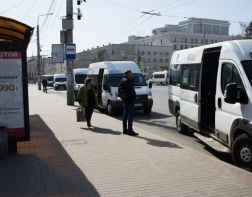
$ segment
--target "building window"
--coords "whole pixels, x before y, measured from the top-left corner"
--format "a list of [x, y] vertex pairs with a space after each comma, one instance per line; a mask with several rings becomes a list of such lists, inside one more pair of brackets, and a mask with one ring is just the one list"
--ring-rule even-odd
[[157, 53], [158, 52], [153, 52], [153, 56], [154, 54], [156, 57]]
[[204, 27], [204, 33], [207, 34], [211, 34], [212, 33], [211, 29], [212, 31], [212, 26], [210, 25], [205, 24]]
[[178, 49], [177, 48], [176, 44], [175, 46], [174, 44], [174, 50]]
[[[112, 50], [112, 55], [114, 55], [114, 50]], [[90, 54], [89, 53], [89, 55], [90, 55]]]
[[195, 43], [198, 43], [198, 39], [195, 39]]
[[165, 59], [165, 62], [168, 63], [169, 61], [169, 59]]
[[185, 37], [184, 42], [187, 43], [187, 38], [186, 39]]
[[205, 43], [208, 44], [208, 40], [206, 39], [205, 38]]
[[141, 52], [141, 55], [144, 56], [145, 54], [145, 52]]
[[157, 62], [157, 59], [155, 58], [154, 57], [153, 62]]
[[188, 48], [186, 44], [184, 47], [184, 49], [187, 49]]
[[163, 59], [161, 58], [160, 57], [159, 62], [163, 62]]
[[148, 50], [147, 55], [151, 55], [151, 52], [149, 51]]
[[194, 43], [194, 39], [192, 37], [191, 42], [192, 43]]
[[169, 52], [167, 52], [166, 51], [165, 56], [169, 56]]
[[162, 46], [162, 42], [163, 42], [161, 38], [160, 43]]
[[150, 44], [152, 47], [152, 42]]
[[225, 26], [221, 26], [221, 35], [228, 35], [228, 27]]
[[201, 39], [201, 43], [204, 44], [204, 39]]
[[211, 40], [212, 45], [214, 42], [214, 40]]
[[220, 33], [220, 26], [216, 25], [213, 25], [213, 34], [219, 35]]
[[163, 52], [160, 52], [159, 55], [162, 56], [163, 56]]
[[183, 49], [183, 45], [180, 45], [180, 49]]

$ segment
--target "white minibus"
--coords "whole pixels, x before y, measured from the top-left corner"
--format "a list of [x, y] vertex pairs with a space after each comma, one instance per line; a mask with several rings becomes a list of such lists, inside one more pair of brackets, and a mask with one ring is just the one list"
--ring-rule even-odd
[[168, 98], [170, 112], [176, 116], [176, 124], [179, 132], [186, 132], [188, 127], [195, 129], [194, 135], [210, 146], [219, 151], [226, 152], [230, 152], [235, 163], [241, 166], [248, 167], [252, 167], [252, 40], [238, 40], [234, 41], [229, 41], [182, 50], [174, 52], [171, 59], [170, 69]]
[[131, 70], [134, 75], [134, 82], [135, 90], [137, 95], [135, 105], [135, 109], [143, 110], [145, 114], [150, 114], [152, 109], [153, 102], [152, 95], [150, 88], [148, 87], [144, 77], [138, 66], [135, 62], [127, 61], [103, 61], [105, 62], [92, 63], [89, 67], [89, 77], [93, 79], [94, 83], [97, 85], [98, 93], [98, 99], [100, 107], [107, 109], [108, 114], [112, 115], [114, 112], [122, 110], [123, 103], [121, 99], [118, 95], [118, 88], [121, 81], [123, 77], [123, 73], [127, 70]]

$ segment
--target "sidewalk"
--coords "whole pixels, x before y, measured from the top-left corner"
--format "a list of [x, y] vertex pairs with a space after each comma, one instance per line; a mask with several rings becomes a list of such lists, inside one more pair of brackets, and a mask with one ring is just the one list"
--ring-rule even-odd
[[84, 123], [76, 123], [75, 116], [75, 107], [66, 106], [66, 99], [61, 96], [62, 92], [44, 94], [36, 90], [36, 86], [30, 86], [31, 141], [19, 143], [18, 148], [18, 155], [13, 155], [4, 161], [0, 161], [0, 196], [107, 196], [124, 197], [133, 196], [194, 196], [235, 196], [252, 196], [252, 173], [246, 171], [216, 159], [207, 156], [185, 147], [179, 145], [146, 131], [136, 128], [134, 129], [140, 133], [140, 137], [133, 137], [121, 135], [121, 121], [98, 112], [94, 113], [92, 124], [96, 127], [89, 130]]

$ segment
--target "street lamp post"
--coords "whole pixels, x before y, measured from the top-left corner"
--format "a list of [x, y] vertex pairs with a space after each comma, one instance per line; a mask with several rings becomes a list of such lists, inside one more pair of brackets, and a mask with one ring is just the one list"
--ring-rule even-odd
[[52, 15], [54, 13], [50, 13], [46, 14], [38, 15], [37, 20], [37, 61], [38, 77], [38, 90], [41, 90], [41, 63], [40, 50], [41, 52], [40, 45], [40, 39], [39, 24], [39, 17], [44, 16]]

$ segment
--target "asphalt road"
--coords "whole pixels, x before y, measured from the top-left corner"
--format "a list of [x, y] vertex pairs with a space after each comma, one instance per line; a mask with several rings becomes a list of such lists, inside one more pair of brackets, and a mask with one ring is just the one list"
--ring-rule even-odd
[[[148, 130], [150, 132], [163, 137], [170, 141], [172, 141], [177, 144], [188, 147], [194, 150], [208, 155], [232, 164], [231, 156], [229, 154], [219, 153], [207, 146], [199, 140], [193, 136], [193, 130], [189, 130], [186, 135], [180, 134], [176, 131], [175, 122], [175, 118], [169, 113], [168, 102], [168, 86], [153, 86], [152, 91], [154, 103], [152, 112], [150, 115], [146, 115], [141, 111], [137, 111], [134, 120], [134, 125], [139, 128]], [[58, 91], [50, 90], [47, 92], [56, 94], [61, 97], [66, 98], [66, 91]], [[121, 119], [121, 115], [117, 115], [116, 118]], [[135, 129], [136, 133], [138, 131]]]

